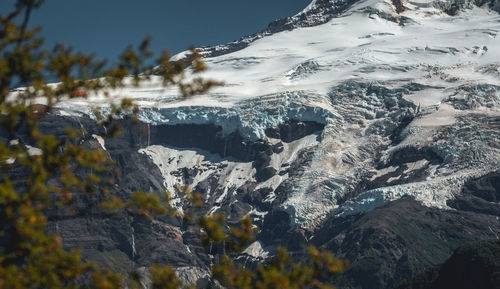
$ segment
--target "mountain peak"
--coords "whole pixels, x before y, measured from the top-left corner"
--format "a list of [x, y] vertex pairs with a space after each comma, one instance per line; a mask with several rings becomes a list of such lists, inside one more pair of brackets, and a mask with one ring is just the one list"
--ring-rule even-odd
[[492, 10], [500, 13], [500, 0], [313, 0], [307, 7], [296, 15], [276, 20], [270, 23], [267, 28], [260, 32], [250, 35], [229, 43], [210, 47], [202, 47], [198, 49], [201, 55], [205, 57], [214, 57], [243, 49], [256, 40], [277, 33], [302, 27], [310, 27], [320, 25], [328, 22], [332, 19], [337, 17], [356, 12], [375, 14], [389, 21], [396, 22], [401, 25], [415, 17], [445, 14], [450, 16], [454, 16], [464, 10], [479, 7]]
[[[40, 127], [60, 131], [66, 124], [85, 128], [87, 146], [105, 149], [123, 175], [113, 192], [126, 198], [137, 189], [171, 192], [172, 207], [181, 211], [192, 205], [185, 197], [186, 189], [199, 193], [205, 202], [204, 213], [222, 213], [235, 223], [241, 215], [248, 214], [261, 229], [256, 241], [237, 258], [252, 266], [274, 253], [269, 247], [280, 245], [296, 251], [302, 244], [313, 243], [351, 261], [351, 266], [336, 286], [350, 288], [390, 289], [399, 280], [445, 260], [457, 245], [465, 241], [498, 238], [500, 231], [499, 215], [500, 151], [500, 17], [497, 1], [452, 0], [314, 0], [299, 14], [272, 23], [263, 31], [226, 45], [201, 48], [208, 69], [201, 77], [225, 82], [204, 95], [179, 100], [176, 89], [164, 89], [161, 78], [155, 76], [139, 87], [124, 87], [110, 93], [112, 97], [131, 97], [139, 106], [138, 125], [124, 119], [122, 135], [115, 139], [95, 137], [104, 130], [92, 118], [91, 105], [106, 106], [109, 99], [90, 96], [87, 100], [72, 99], [58, 104], [60, 116], [51, 114]], [[201, 254], [191, 232], [174, 220], [164, 225], [145, 226], [138, 220], [97, 223], [83, 220], [60, 224], [62, 233], [74, 240], [102, 240], [119, 248], [124, 246], [114, 241], [129, 235], [133, 225], [138, 255], [119, 254], [135, 265], [168, 262], [189, 272], [208, 268], [209, 257]], [[98, 239], [88, 239], [88, 232], [102, 232]], [[95, 223], [107, 229], [86, 229]]]

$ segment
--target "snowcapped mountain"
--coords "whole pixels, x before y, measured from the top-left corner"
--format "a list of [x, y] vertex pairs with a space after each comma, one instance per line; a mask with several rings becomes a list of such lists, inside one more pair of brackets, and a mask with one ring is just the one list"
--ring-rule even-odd
[[[500, 234], [500, 186], [500, 1], [382, 0], [350, 1], [315, 0], [299, 14], [271, 23], [266, 30], [226, 45], [200, 48], [209, 69], [202, 77], [224, 81], [224, 85], [196, 98], [179, 100], [175, 89], [162, 89], [157, 78], [140, 87], [117, 90], [116, 95], [133, 98], [141, 107], [139, 127], [128, 130], [118, 139], [87, 138], [88, 142], [107, 150], [124, 172], [124, 178], [119, 185], [122, 191], [139, 189], [168, 190], [173, 193], [175, 207], [181, 211], [186, 202], [178, 190], [187, 187], [202, 194], [209, 212], [222, 212], [234, 218], [248, 211], [263, 231], [241, 258], [257, 261], [270, 254], [268, 246], [281, 243], [293, 250], [300, 244], [310, 242], [329, 248], [339, 256], [351, 259], [354, 267], [336, 281], [347, 288], [385, 288], [447, 258], [456, 247], [466, 241], [495, 238]], [[146, 251], [134, 248], [131, 262], [142, 266], [163, 260], [144, 254], [175, 242], [180, 254], [172, 260], [179, 267], [206, 270], [207, 260], [192, 242], [192, 234], [183, 230], [171, 220], [166, 220], [167, 231], [176, 236], [174, 241], [152, 229], [142, 236], [144, 243], [159, 234], [168, 241], [138, 245]], [[61, 102], [58, 118], [61, 123], [82, 124], [90, 135], [99, 133], [92, 121], [88, 101]], [[127, 255], [126, 244], [109, 246]], [[105, 102], [100, 95], [89, 99], [93, 103]], [[133, 221], [129, 225], [133, 228], [148, 226]], [[72, 232], [63, 235], [79, 244]], [[376, 282], [362, 283], [372, 277]]]

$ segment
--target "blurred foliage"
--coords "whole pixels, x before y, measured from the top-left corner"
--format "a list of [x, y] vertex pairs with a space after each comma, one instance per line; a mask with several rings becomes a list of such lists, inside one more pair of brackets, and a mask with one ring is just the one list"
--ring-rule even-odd
[[[117, 62], [107, 68], [105, 62], [96, 60], [94, 55], [75, 53], [72, 48], [59, 43], [51, 50], [42, 49], [43, 40], [38, 35], [41, 28], [29, 29], [28, 22], [32, 11], [43, 4], [43, 0], [17, 0], [13, 11], [0, 17], [0, 249], [0, 289], [31, 288], [123, 288], [127, 283], [129, 288], [141, 288], [142, 276], [136, 272], [124, 276], [99, 267], [95, 264], [82, 261], [78, 250], [65, 250], [60, 235], [47, 233], [47, 209], [57, 207], [71, 212], [74, 194], [101, 194], [105, 200], [99, 207], [109, 213], [127, 212], [152, 218], [164, 214], [179, 214], [169, 206], [169, 193], [162, 195], [140, 192], [133, 193], [127, 202], [109, 194], [106, 187], [114, 183], [113, 177], [102, 177], [109, 175], [112, 162], [103, 150], [92, 150], [79, 144], [84, 131], [67, 128], [63, 139], [41, 132], [38, 128], [39, 119], [51, 111], [58, 102], [74, 98], [85, 98], [99, 93], [108, 96], [117, 88], [139, 85], [153, 76], [161, 78], [164, 86], [177, 86], [183, 98], [204, 92], [219, 83], [195, 76], [207, 68], [194, 48], [189, 59], [173, 61], [168, 52], [163, 53], [152, 66], [147, 64], [154, 54], [149, 50], [150, 38], [146, 38], [137, 48], [127, 47]], [[336, 274], [346, 265], [325, 252], [310, 248], [306, 263], [294, 263], [283, 249], [279, 249], [276, 259], [258, 267], [254, 272], [234, 263], [226, 254], [243, 250], [252, 240], [257, 230], [247, 215], [237, 224], [229, 227], [225, 216], [217, 214], [197, 215], [203, 205], [201, 196], [186, 189], [186, 197], [192, 204], [191, 212], [184, 214], [184, 220], [199, 226], [202, 242], [208, 246], [217, 245], [222, 247], [225, 256], [213, 267], [213, 277], [229, 288], [330, 288], [317, 280], [327, 274]], [[110, 102], [109, 109], [105, 114], [98, 109], [93, 110], [99, 124], [107, 129], [104, 137], [112, 137], [121, 131], [116, 117], [128, 115], [137, 120], [138, 107], [129, 99], [122, 99], [120, 103]], [[150, 268], [151, 287], [155, 289], [188, 287], [177, 278], [173, 267], [157, 265]], [[15, 172], [23, 174], [23, 182], [9, 178]], [[46, 82], [47, 76], [54, 77], [60, 82], [50, 84]], [[84, 175], [76, 173], [84, 170], [92, 172]], [[188, 69], [191, 79], [186, 77]]]
[[254, 288], [259, 289], [270, 289], [279, 288], [294, 289], [309, 288], [330, 289], [335, 288], [319, 280], [323, 278], [328, 278], [328, 276], [340, 273], [348, 264], [346, 261], [342, 261], [333, 257], [330, 253], [325, 250], [320, 251], [312, 246], [307, 249], [308, 256], [306, 262], [296, 262], [292, 259], [284, 248], [278, 248], [276, 257], [270, 260], [265, 264], [259, 264], [255, 272], [246, 268], [240, 264], [236, 266], [229, 257], [224, 256], [219, 265], [212, 267], [212, 273], [215, 278], [220, 281], [223, 286], [227, 288], [250, 289]]

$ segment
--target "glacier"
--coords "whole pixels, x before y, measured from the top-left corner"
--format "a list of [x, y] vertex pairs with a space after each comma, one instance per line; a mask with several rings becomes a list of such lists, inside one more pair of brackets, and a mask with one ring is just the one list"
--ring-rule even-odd
[[[458, 15], [450, 15], [450, 1], [416, 0], [404, 2], [404, 11], [398, 13], [393, 1], [370, 0], [350, 3], [339, 1], [314, 1], [302, 12], [287, 20], [294, 25], [293, 29], [264, 34], [246, 41], [243, 48], [229, 53], [211, 55], [205, 48], [205, 61], [209, 69], [202, 77], [225, 82], [206, 94], [182, 100], [174, 88], [162, 88], [159, 79], [155, 78], [139, 87], [124, 88], [111, 92], [114, 98], [129, 97], [140, 105], [139, 120], [153, 125], [212, 124], [222, 128], [222, 134], [228, 135], [235, 132], [248, 141], [277, 142], [265, 132], [288, 121], [311, 122], [323, 125], [324, 129], [311, 141], [303, 139], [294, 154], [307, 152], [308, 163], [297, 167], [293, 178], [287, 173], [275, 175], [258, 185], [257, 189], [268, 188], [271, 192], [266, 200], [291, 215], [292, 226], [311, 230], [330, 214], [346, 215], [367, 212], [392, 200], [411, 195], [427, 206], [449, 209], [446, 202], [459, 193], [465, 181], [500, 169], [499, 132], [491, 127], [498, 127], [500, 112], [500, 42], [497, 36], [500, 30], [500, 15], [492, 8], [475, 6], [473, 2], [464, 2]], [[255, 182], [255, 169], [248, 163], [209, 154], [154, 145], [142, 148], [139, 152], [147, 154], [162, 171], [166, 188], [175, 193], [175, 185], [183, 181], [173, 175], [177, 169], [204, 168], [186, 185], [195, 190], [198, 182], [216, 174], [221, 180], [212, 212], [216, 211], [229, 193], [249, 182]], [[95, 95], [86, 100], [70, 100], [58, 104], [61, 114], [90, 113], [89, 102], [105, 108], [107, 99], [100, 95]], [[271, 167], [278, 172], [296, 160], [289, 153], [291, 142], [283, 154], [274, 154]], [[319, 8], [327, 4], [342, 10], [342, 14], [331, 15]], [[361, 179], [378, 180], [389, 174], [381, 186], [374, 184], [360, 186]], [[275, 200], [280, 186], [287, 191], [285, 200]], [[403, 159], [412, 152], [416, 159]], [[224, 163], [224, 170], [212, 168]], [[186, 57], [186, 52], [176, 58]]]

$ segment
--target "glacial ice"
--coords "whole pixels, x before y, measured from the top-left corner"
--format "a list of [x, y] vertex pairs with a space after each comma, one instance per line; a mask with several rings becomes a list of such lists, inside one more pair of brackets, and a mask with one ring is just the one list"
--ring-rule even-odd
[[[204, 59], [209, 69], [202, 77], [224, 81], [224, 85], [203, 95], [188, 99], [179, 99], [176, 89], [162, 89], [156, 77], [142, 87], [115, 91], [112, 96], [134, 98], [141, 107], [139, 120], [152, 124], [214, 124], [222, 127], [225, 135], [237, 131], [242, 137], [252, 141], [261, 140], [274, 142], [265, 135], [266, 128], [276, 127], [289, 120], [318, 122], [326, 126], [317, 139], [302, 139], [300, 148], [290, 144], [281, 155], [274, 155], [270, 164], [278, 171], [285, 162], [298, 162], [297, 154], [304, 154], [305, 161], [297, 165], [293, 178], [289, 173], [275, 176], [258, 186], [272, 189], [267, 201], [275, 201], [277, 190], [287, 190], [287, 199], [276, 206], [292, 215], [292, 224], [306, 228], [313, 227], [332, 211], [339, 215], [360, 214], [402, 196], [411, 195], [426, 205], [447, 208], [446, 201], [458, 193], [464, 181], [478, 175], [500, 169], [499, 132], [491, 129], [500, 116], [500, 41], [496, 38], [500, 28], [500, 17], [497, 12], [466, 1], [458, 15], [451, 16], [444, 12], [450, 5], [451, 1], [412, 0], [405, 3], [407, 10], [397, 15], [390, 0], [369, 0], [354, 3], [345, 13], [321, 25], [298, 28], [260, 37], [245, 48], [231, 53]], [[139, 151], [149, 155], [165, 177], [165, 187], [173, 191], [180, 180], [171, 174], [182, 168], [214, 167], [196, 175], [190, 186], [214, 174], [221, 178], [218, 204], [237, 187], [255, 178], [251, 163], [238, 163], [194, 150], [150, 146]], [[404, 167], [405, 163], [384, 165], [399, 151], [406, 148], [430, 150], [444, 161], [436, 165], [425, 159], [411, 169]], [[391, 175], [401, 166], [402, 174], [409, 174], [413, 171], [426, 171], [424, 180], [364, 190], [359, 188], [360, 179], [376, 180], [386, 175], [389, 182], [404, 182], [403, 178]], [[58, 105], [66, 113], [89, 113], [89, 101], [69, 100]], [[91, 103], [106, 106], [102, 96], [97, 95], [90, 98]], [[313, 1], [305, 11], [314, 9], [317, 1]], [[220, 163], [228, 164], [226, 169], [217, 168]]]

